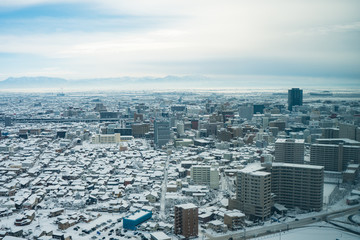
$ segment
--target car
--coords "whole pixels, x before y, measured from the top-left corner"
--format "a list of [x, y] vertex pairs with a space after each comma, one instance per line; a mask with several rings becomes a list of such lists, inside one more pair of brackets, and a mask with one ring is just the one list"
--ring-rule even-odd
[[297, 218], [295, 218], [295, 221], [299, 221], [299, 219]]
[[317, 220], [314, 216], [312, 219], [313, 220]]

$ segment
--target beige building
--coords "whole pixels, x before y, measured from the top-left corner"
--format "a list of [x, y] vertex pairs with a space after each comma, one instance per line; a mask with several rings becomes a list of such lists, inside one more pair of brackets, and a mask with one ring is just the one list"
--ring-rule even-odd
[[120, 143], [121, 139], [120, 133], [116, 133], [114, 134], [96, 134], [96, 135], [92, 137], [92, 144], [107, 144]]
[[324, 173], [324, 167], [301, 164], [273, 163], [271, 169], [271, 190], [274, 195], [275, 193], [275, 202], [284, 205], [289, 208], [298, 207], [305, 210], [312, 210], [319, 211], [322, 209], [323, 199]]
[[278, 139], [275, 143], [275, 162], [280, 162], [302, 164], [304, 163], [304, 140], [302, 139]]
[[185, 237], [186, 238], [193, 237], [197, 237], [198, 235], [198, 207], [195, 205], [190, 203], [188, 204], [175, 205], [175, 210], [174, 233], [177, 235], [181, 235]]
[[229, 211], [224, 214], [224, 224], [226, 224], [228, 228], [228, 229], [235, 230], [240, 228], [245, 227], [245, 214], [244, 214], [237, 210], [232, 210], [234, 211]]
[[254, 166], [252, 165], [240, 170], [237, 174], [237, 187], [236, 200], [238, 205], [236, 208], [240, 210], [247, 215], [252, 219], [257, 218], [264, 220], [270, 216], [272, 204], [271, 195], [271, 174], [262, 170], [266, 169], [258, 165]]

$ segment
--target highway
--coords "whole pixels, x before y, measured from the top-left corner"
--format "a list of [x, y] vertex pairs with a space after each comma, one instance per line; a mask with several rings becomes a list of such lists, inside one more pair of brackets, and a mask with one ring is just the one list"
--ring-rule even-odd
[[355, 206], [344, 209], [329, 211], [331, 210], [324, 210], [314, 215], [296, 220], [290, 222], [286, 222], [274, 223], [270, 225], [261, 227], [254, 229], [246, 230], [246, 229], [241, 232], [239, 232], [221, 235], [217, 235], [213, 236], [207, 232], [205, 234], [209, 239], [220, 240], [227, 240], [231, 238], [234, 239], [248, 239], [256, 237], [265, 235], [272, 234], [282, 231], [286, 231], [292, 229], [303, 227], [310, 224], [323, 221], [328, 221], [332, 219], [351, 214], [358, 212], [360, 208], [359, 203]]

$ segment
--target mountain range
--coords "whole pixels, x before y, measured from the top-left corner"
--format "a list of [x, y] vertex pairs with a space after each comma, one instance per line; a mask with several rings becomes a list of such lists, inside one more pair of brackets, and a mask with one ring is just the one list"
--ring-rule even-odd
[[153, 86], [154, 88], [160, 85], [164, 87], [178, 87], [183, 85], [183, 87], [188, 87], [187, 83], [200, 83], [204, 80], [210, 80], [203, 76], [167, 76], [162, 78], [146, 77], [130, 77], [108, 78], [80, 79], [82, 80], [68, 80], [63, 78], [45, 77], [10, 77], [0, 82], [0, 89], [35, 89], [68, 88], [113, 88], [136, 87], [149, 87]]

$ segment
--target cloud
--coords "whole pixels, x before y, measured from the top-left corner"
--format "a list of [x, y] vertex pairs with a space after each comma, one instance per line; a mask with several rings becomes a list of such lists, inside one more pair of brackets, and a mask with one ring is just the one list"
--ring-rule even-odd
[[[62, 76], [91, 76], [148, 75], [186, 74], [243, 75], [289, 75], [337, 77], [341, 75], [355, 77], [359, 75], [360, 50], [358, 46], [360, 19], [359, 13], [360, 1], [337, 1], [333, 0], [319, 1], [246, 1], [230, 0], [226, 1], [200, 0], [196, 1], [140, 0], [125, 1], [113, 0], [104, 1], [96, 0], [87, 1], [83, 0], [69, 1], [31, 0], [29, 1], [0, 1], [0, 8], [7, 10], [7, 18], [1, 20], [7, 24], [0, 24], [0, 52], [14, 54], [24, 66], [18, 66], [18, 71], [26, 73], [26, 65], [31, 65], [35, 72], [42, 72], [44, 64], [50, 69], [55, 67]], [[12, 70], [4, 55], [0, 72], [13, 74]], [[15, 12], [35, 10], [44, 7], [37, 16], [34, 12], [23, 19]], [[27, 64], [28, 58], [22, 58], [23, 55], [38, 56], [31, 64]], [[72, 9], [72, 13], [61, 15], [65, 9]], [[56, 3], [66, 7], [59, 12]], [[56, 15], [50, 13], [56, 10]], [[47, 12], [44, 17], [41, 12]]]

